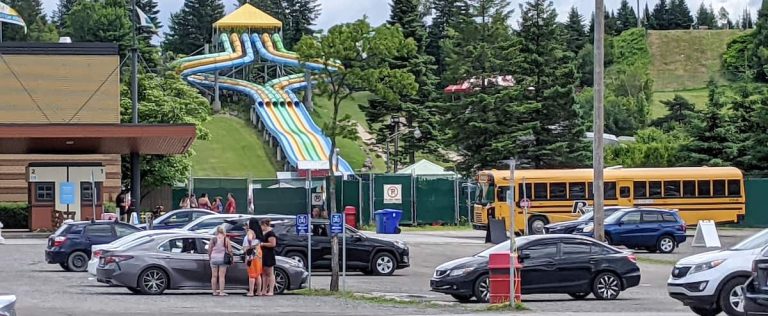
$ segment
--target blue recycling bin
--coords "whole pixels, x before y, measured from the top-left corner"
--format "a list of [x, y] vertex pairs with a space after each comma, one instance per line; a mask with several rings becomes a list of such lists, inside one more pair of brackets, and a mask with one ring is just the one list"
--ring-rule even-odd
[[379, 234], [399, 234], [400, 232], [399, 223], [402, 217], [402, 210], [390, 209], [383, 209], [375, 212], [374, 213], [376, 221], [376, 232]]

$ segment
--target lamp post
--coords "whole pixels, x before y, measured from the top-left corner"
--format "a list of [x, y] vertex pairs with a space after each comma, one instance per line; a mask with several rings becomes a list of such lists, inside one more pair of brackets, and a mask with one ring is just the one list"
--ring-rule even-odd
[[398, 159], [397, 159], [399, 144], [399, 137], [407, 133], [412, 131], [413, 135], [416, 139], [420, 138], [422, 134], [416, 122], [413, 123], [413, 129], [406, 129], [400, 130], [400, 125], [402, 122], [399, 115], [393, 115], [390, 119], [390, 123], [394, 125], [394, 133], [386, 138], [386, 149], [387, 159], [386, 161], [387, 173], [391, 172], [390, 165], [391, 156], [390, 153], [390, 147], [389, 145], [390, 141], [394, 140], [394, 152], [395, 158], [393, 163], [394, 165], [394, 171], [392, 172], [397, 172], [398, 168]]

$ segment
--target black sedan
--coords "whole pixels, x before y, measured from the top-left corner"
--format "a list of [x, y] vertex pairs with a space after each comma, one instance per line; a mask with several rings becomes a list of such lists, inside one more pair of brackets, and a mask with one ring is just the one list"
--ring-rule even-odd
[[[589, 210], [580, 217], [575, 220], [560, 222], [549, 224], [544, 227], [546, 233], [551, 234], [571, 234], [575, 231], [577, 227], [583, 224], [592, 223], [594, 215], [590, 207]], [[604, 208], [605, 216], [606, 218], [613, 213], [618, 210], [624, 209], [627, 207], [611, 206]]]
[[745, 284], [744, 289], [745, 293], [744, 298], [744, 309], [746, 316], [761, 315], [768, 315], [768, 247], [753, 261], [752, 276]]
[[[366, 235], [347, 225], [346, 229], [347, 261], [347, 269], [360, 271], [367, 274], [391, 276], [397, 269], [403, 269], [410, 266], [409, 247], [402, 241], [382, 239]], [[284, 256], [300, 262], [306, 266], [308, 261], [307, 246], [307, 236], [299, 236], [296, 232], [295, 220], [286, 220], [272, 223], [278, 239], [276, 250], [277, 255]], [[330, 230], [328, 220], [312, 220], [312, 250], [311, 254], [312, 268], [323, 270], [331, 268], [331, 238], [329, 234]], [[339, 241], [341, 250], [341, 235]]]
[[[611, 300], [617, 298], [620, 292], [638, 285], [641, 275], [634, 255], [586, 237], [571, 235], [536, 235], [515, 238], [523, 267], [521, 273], [521, 290], [523, 294], [546, 294], [563, 293], [577, 299], [583, 299], [591, 293], [600, 300]], [[474, 256], [458, 259], [438, 266], [430, 283], [432, 291], [448, 294], [463, 302], [476, 298], [479, 302], [488, 302], [490, 294], [489, 273], [488, 264], [490, 253], [509, 252], [509, 240], [486, 250]]]

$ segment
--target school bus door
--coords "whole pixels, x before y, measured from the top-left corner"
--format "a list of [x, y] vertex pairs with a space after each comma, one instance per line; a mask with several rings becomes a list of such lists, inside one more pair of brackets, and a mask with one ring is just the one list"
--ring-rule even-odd
[[618, 206], [625, 206], [629, 207], [633, 206], [632, 195], [632, 181], [626, 180], [617, 181], [618, 188], [617, 192], [618, 198]]

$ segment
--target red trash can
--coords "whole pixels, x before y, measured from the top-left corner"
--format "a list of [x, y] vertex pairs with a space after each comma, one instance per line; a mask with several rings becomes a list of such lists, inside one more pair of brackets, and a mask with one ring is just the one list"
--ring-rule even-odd
[[346, 206], [344, 210], [346, 224], [352, 227], [357, 228], [356, 223], [357, 225], [356, 212], [357, 214], [356, 209], [354, 206]]

